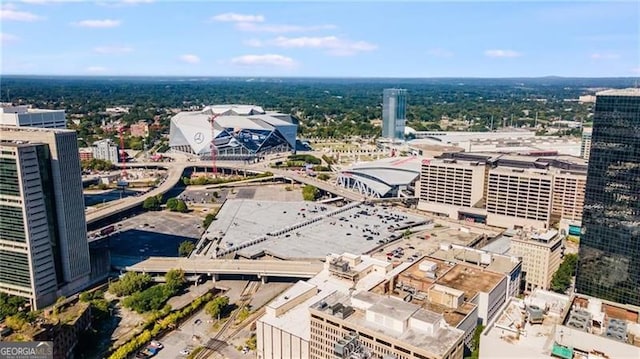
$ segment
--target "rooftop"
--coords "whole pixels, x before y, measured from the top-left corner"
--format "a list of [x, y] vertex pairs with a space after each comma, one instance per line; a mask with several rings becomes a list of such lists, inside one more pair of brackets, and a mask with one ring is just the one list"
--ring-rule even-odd
[[446, 261], [457, 262], [464, 262], [479, 265], [489, 270], [496, 272], [508, 274], [516, 268], [520, 261], [515, 257], [508, 256], [487, 252], [489, 251], [482, 250], [456, 245], [448, 245], [444, 244], [436, 251], [430, 254], [430, 257], [438, 258]]
[[601, 91], [596, 93], [596, 96], [640, 96], [640, 88], [628, 88], [626, 89], [612, 89]]
[[[586, 296], [578, 295], [572, 298], [556, 293], [540, 290], [536, 290], [523, 300], [511, 298], [497, 318], [488, 325], [482, 336], [480, 354], [480, 358], [549, 358], [554, 347], [568, 348], [574, 354], [573, 358], [586, 358], [595, 351], [605, 354], [597, 358], [640, 358], [640, 333], [640, 325], [638, 321], [638, 308], [609, 302]], [[616, 325], [623, 323], [627, 330], [626, 342], [606, 337], [606, 331], [612, 322]], [[528, 321], [525, 314], [529, 306], [536, 306], [543, 309], [543, 322], [538, 324], [533, 324]], [[567, 321], [574, 321], [573, 316], [576, 311], [581, 316], [587, 315], [585, 329], [578, 329], [574, 326], [567, 325]]]
[[[327, 268], [306, 282], [300, 281], [280, 295], [267, 305], [267, 309], [264, 316], [260, 317], [260, 321], [286, 331], [304, 339], [309, 341], [310, 335], [310, 325], [308, 315], [308, 309], [312, 304], [316, 303], [334, 292], [349, 293], [354, 284], [350, 281], [331, 275]], [[377, 264], [381, 264], [382, 261], [374, 259], [369, 256], [358, 256], [360, 260], [361, 269], [367, 268], [372, 265]], [[368, 281], [370, 277], [374, 277], [380, 275], [376, 270], [360, 278], [358, 283]], [[366, 297], [369, 293], [363, 290], [358, 296]], [[335, 257], [338, 255], [331, 255], [328, 257]]]
[[[234, 253], [244, 258], [254, 258], [267, 255], [285, 259], [304, 258], [325, 258], [328, 252], [340, 253], [345, 252], [358, 254], [365, 253], [378, 246], [378, 241], [399, 234], [388, 230], [388, 226], [411, 222], [418, 223], [425, 220], [421, 217], [397, 211], [356, 203], [350, 206], [337, 207], [311, 202], [276, 202], [233, 199], [227, 200], [205, 234], [209, 238], [221, 238], [220, 248], [231, 249], [247, 245]], [[263, 236], [267, 239], [251, 245], [245, 244]], [[213, 255], [214, 247], [205, 255]], [[385, 220], [387, 224], [381, 224], [381, 219]]]
[[[417, 350], [426, 350], [440, 356], [445, 353], [462, 338], [464, 334], [463, 330], [455, 329], [443, 324], [441, 315], [420, 308], [419, 306], [376, 294], [368, 296], [367, 300], [376, 300], [370, 308], [365, 310], [355, 307], [355, 311], [343, 320], [352, 325], [362, 328], [366, 328], [375, 333], [376, 337], [383, 338], [392, 338], [405, 343]], [[340, 293], [335, 293], [315, 304], [311, 308], [322, 312], [339, 303], [345, 306], [354, 306], [353, 299], [363, 300], [359, 297], [352, 297], [348, 294]], [[403, 331], [397, 331], [367, 319], [366, 310], [372, 310], [387, 317], [402, 321], [408, 321]], [[420, 322], [433, 327], [434, 332], [430, 333], [424, 330], [423, 324], [413, 325], [412, 320]]]
[[505, 278], [504, 275], [484, 270], [483, 268], [461, 264], [457, 264], [454, 266], [441, 277], [437, 280], [437, 283], [465, 292], [465, 300], [470, 301], [479, 292], [483, 292], [488, 293], [501, 282]]

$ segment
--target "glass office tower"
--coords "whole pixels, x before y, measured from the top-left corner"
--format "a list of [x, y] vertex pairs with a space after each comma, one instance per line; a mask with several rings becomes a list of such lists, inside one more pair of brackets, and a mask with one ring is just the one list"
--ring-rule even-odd
[[406, 118], [406, 107], [407, 89], [383, 89], [383, 110], [382, 133], [382, 137], [385, 138], [395, 140], [400, 140], [404, 139], [404, 133]]
[[640, 89], [606, 90], [597, 94], [587, 179], [583, 220], [583, 233], [580, 244], [576, 283], [576, 292], [627, 304], [640, 305]]

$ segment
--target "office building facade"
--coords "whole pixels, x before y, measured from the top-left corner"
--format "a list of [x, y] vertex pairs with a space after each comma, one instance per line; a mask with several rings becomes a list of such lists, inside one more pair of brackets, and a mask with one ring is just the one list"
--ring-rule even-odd
[[555, 230], [550, 230], [543, 233], [533, 233], [521, 231], [511, 238], [511, 244], [510, 255], [517, 256], [522, 258], [522, 269], [525, 286], [525, 291], [531, 292], [536, 289], [548, 290], [554, 273], [556, 272], [562, 262], [563, 246], [563, 237]]
[[580, 157], [581, 157], [586, 160], [589, 160], [590, 154], [591, 144], [592, 132], [592, 128], [583, 128], [582, 136], [581, 140]]
[[576, 283], [576, 292], [621, 303], [640, 305], [640, 129], [640, 89], [600, 91], [596, 96], [596, 101], [582, 225], [583, 233], [580, 244]]
[[[11, 212], [13, 237], [18, 238], [23, 235], [26, 246], [35, 246], [40, 248], [31, 253], [25, 250], [21, 253], [28, 255], [30, 265], [38, 267], [38, 275], [42, 274], [37, 261], [53, 256], [56, 269], [57, 284], [60, 295], [68, 295], [83, 287], [89, 279], [90, 264], [81, 176], [81, 172], [76, 133], [68, 130], [9, 127], [0, 127], [0, 138], [5, 147], [22, 146], [34, 148], [35, 157], [22, 156], [20, 151], [5, 150], [3, 154], [2, 187], [3, 204], [13, 208], [6, 209]], [[50, 242], [51, 252], [44, 251], [40, 246], [45, 240]], [[4, 266], [3, 273], [11, 273], [13, 266]], [[18, 216], [17, 205], [22, 209], [22, 217]], [[44, 305], [36, 297], [35, 305]], [[41, 202], [29, 202], [41, 197]], [[42, 232], [48, 227], [49, 235]], [[23, 224], [19, 226], [20, 218], [24, 219]], [[18, 185], [10, 185], [18, 179]], [[38, 296], [38, 290], [35, 290], [34, 296]], [[36, 230], [29, 226], [39, 226]], [[0, 290], [10, 291], [0, 286]], [[39, 186], [33, 185], [39, 181]], [[42, 238], [46, 235], [48, 239]]]
[[52, 177], [48, 146], [41, 144], [26, 144], [4, 143], [0, 145], [0, 239], [0, 291], [10, 294], [27, 298], [35, 309], [56, 301], [61, 265], [60, 258], [57, 252], [59, 248], [59, 239], [55, 230], [55, 215]]
[[433, 159], [423, 160], [419, 185], [419, 196], [418, 209], [440, 214], [456, 219], [482, 223], [503, 228], [528, 227], [546, 229], [553, 223], [570, 221], [579, 227], [584, 200], [584, 189], [586, 181], [586, 162], [579, 158], [563, 156], [551, 157], [543, 157], [458, 153], [448, 153]]
[[32, 109], [26, 106], [6, 106], [4, 107], [0, 107], [0, 125], [6, 126], [29, 127], [47, 128], [66, 129], [66, 119], [64, 110], [54, 110]]
[[406, 121], [407, 93], [407, 89], [392, 89], [383, 89], [383, 109], [382, 132], [382, 137], [393, 140], [403, 140]]

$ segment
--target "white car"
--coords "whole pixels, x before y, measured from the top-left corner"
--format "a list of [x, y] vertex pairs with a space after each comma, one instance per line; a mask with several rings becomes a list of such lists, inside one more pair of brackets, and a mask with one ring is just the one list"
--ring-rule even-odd
[[190, 351], [186, 349], [184, 349], [180, 351], [179, 354], [182, 355], [189, 355], [190, 353]]

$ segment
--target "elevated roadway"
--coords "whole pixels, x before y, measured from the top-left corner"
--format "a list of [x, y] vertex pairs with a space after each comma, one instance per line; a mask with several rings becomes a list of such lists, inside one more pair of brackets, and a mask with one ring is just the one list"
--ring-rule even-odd
[[297, 261], [222, 259], [216, 259], [173, 257], [151, 257], [134, 265], [125, 267], [125, 271], [131, 271], [156, 274], [163, 274], [173, 269], [181, 269], [188, 275], [196, 275], [200, 274], [213, 275], [253, 275], [261, 277], [311, 278], [323, 269], [324, 264], [319, 261]]
[[[174, 187], [181, 179], [182, 175], [186, 168], [192, 167], [205, 168], [212, 168], [211, 161], [175, 161], [173, 162], [145, 162], [127, 163], [126, 166], [130, 168], [150, 167], [155, 168], [165, 168], [167, 171], [167, 176], [161, 184], [153, 189], [136, 197], [128, 197], [120, 200], [114, 201], [103, 207], [89, 211], [86, 215], [87, 225], [115, 214], [141, 205], [147, 198], [165, 193]], [[242, 162], [224, 162], [217, 167], [226, 169], [259, 173], [270, 171], [276, 177], [285, 178], [299, 183], [312, 185], [321, 190], [352, 201], [361, 201], [367, 199], [362, 195], [333, 184], [319, 180], [315, 178], [299, 174], [294, 171], [266, 167], [264, 162], [255, 164], [246, 164]]]

